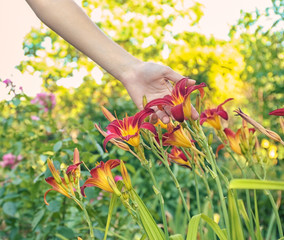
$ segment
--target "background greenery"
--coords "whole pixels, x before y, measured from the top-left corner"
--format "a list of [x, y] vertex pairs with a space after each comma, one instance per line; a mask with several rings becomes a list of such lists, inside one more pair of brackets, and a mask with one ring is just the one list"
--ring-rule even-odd
[[[8, 168], [0, 168], [0, 239], [72, 239], [76, 236], [84, 237], [88, 231], [82, 215], [69, 199], [57, 194], [48, 195], [49, 207], [43, 203], [43, 194], [49, 187], [43, 179], [51, 174], [46, 168], [46, 158], [51, 157], [59, 167], [61, 162], [71, 164], [74, 147], [79, 149], [81, 158], [90, 168], [94, 167], [97, 161], [105, 161], [111, 158], [118, 158], [126, 161], [134, 184], [156, 218], [161, 223], [161, 219], [157, 212], [158, 204], [147, 181], [148, 177], [143, 169], [139, 169], [139, 163], [128, 154], [114, 147], [108, 147], [110, 153], [105, 153], [102, 148], [103, 139], [93, 126], [96, 121], [104, 127], [108, 125], [99, 108], [102, 103], [111, 111], [117, 113], [118, 117], [123, 117], [125, 113], [134, 114], [137, 110], [121, 84], [104, 71], [102, 83], [97, 83], [90, 72], [97, 65], [44, 26], [38, 29], [33, 29], [26, 37], [23, 46], [27, 60], [20, 62], [17, 67], [21, 72], [40, 73], [43, 80], [43, 89], [56, 95], [57, 105], [51, 112], [45, 113], [30, 103], [31, 98], [23, 94], [16, 95], [12, 100], [0, 102], [0, 158], [7, 153], [17, 155], [21, 154], [24, 158], [17, 167], [12, 170]], [[82, 0], [82, 6], [91, 17], [100, 11], [101, 17], [97, 23], [102, 30], [133, 55], [145, 61], [155, 61], [169, 66], [181, 74], [208, 84], [204, 106], [215, 106], [231, 96], [236, 100], [226, 105], [230, 118], [230, 127], [237, 130], [242, 122], [233, 114], [233, 110], [238, 107], [265, 126], [281, 134], [277, 116], [268, 116], [268, 112], [284, 106], [284, 52], [283, 48], [284, 36], [278, 26], [283, 23], [283, 2], [274, 0], [264, 15], [257, 11], [252, 13], [242, 13], [238, 22], [230, 31], [231, 41], [218, 40], [213, 37], [208, 38], [195, 32], [184, 32], [176, 34], [173, 25], [176, 20], [181, 18], [194, 27], [203, 16], [201, 4], [195, 2], [189, 7], [177, 8], [174, 0], [142, 1]], [[183, 217], [180, 200], [174, 186], [166, 175], [166, 172], [156, 164], [155, 170], [165, 198], [171, 233], [185, 233], [187, 223]], [[96, 236], [102, 238], [108, 210], [109, 195], [105, 193], [99, 195], [100, 191], [96, 189], [86, 189], [92, 219], [96, 224]], [[110, 239], [134, 239], [142, 235], [120, 207], [112, 222]], [[263, 151], [267, 156], [267, 165], [276, 164], [267, 179], [283, 179], [283, 148], [270, 141]], [[173, 166], [191, 207], [192, 214], [197, 213], [196, 203], [194, 199], [194, 181], [188, 170], [177, 166]], [[73, 89], [67, 89], [56, 84], [59, 79], [73, 75], [74, 70], [83, 69], [87, 70], [80, 87]], [[270, 28], [264, 28], [258, 21], [262, 18], [267, 18], [274, 13], [278, 18]], [[268, 201], [265, 197], [259, 197], [259, 207], [265, 215], [269, 213]], [[220, 154], [219, 162], [223, 167], [235, 168], [227, 160], [226, 154]], [[143, 43], [151, 35], [155, 40], [155, 44], [142, 48]], [[170, 51], [168, 57], [162, 57], [162, 53], [167, 47]], [[269, 223], [264, 220], [261, 224], [265, 232]], [[32, 115], [40, 116], [39, 122], [31, 120]], [[276, 148], [277, 157], [273, 156], [269, 152]], [[53, 45], [49, 50], [45, 48], [47, 41]], [[282, 206], [280, 214], [284, 220], [284, 210]], [[214, 147], [218, 147], [218, 142], [213, 142]], [[201, 186], [201, 194], [206, 195]], [[260, 141], [264, 136], [260, 135]]]

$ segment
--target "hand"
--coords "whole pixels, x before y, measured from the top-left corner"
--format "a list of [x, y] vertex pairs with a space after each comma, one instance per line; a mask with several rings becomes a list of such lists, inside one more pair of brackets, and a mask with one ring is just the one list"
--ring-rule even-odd
[[[140, 62], [134, 66], [132, 71], [124, 76], [123, 83], [129, 94], [132, 99], [139, 109], [142, 110], [143, 108], [143, 96], [145, 95], [148, 102], [154, 99], [161, 98], [168, 94], [170, 94], [173, 87], [169, 81], [175, 83], [185, 77], [173, 71], [170, 67], [155, 63], [149, 62]], [[152, 114], [151, 118], [151, 122], [154, 123], [160, 118], [164, 123], [168, 123], [170, 120], [170, 112], [169, 108], [165, 108], [163, 112], [157, 108], [154, 108], [156, 114]], [[192, 105], [192, 118], [196, 120], [199, 116], [199, 115]], [[190, 86], [194, 85], [196, 81], [194, 80], [189, 80]]]

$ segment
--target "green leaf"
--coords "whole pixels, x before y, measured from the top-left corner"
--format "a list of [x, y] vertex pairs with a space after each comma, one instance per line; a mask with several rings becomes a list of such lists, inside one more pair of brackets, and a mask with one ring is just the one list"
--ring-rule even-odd
[[62, 141], [58, 141], [53, 147], [53, 151], [56, 152], [60, 150], [62, 146]]
[[60, 202], [56, 200], [53, 200], [49, 202], [48, 201], [49, 205], [47, 207], [48, 210], [52, 212], [59, 212], [60, 210], [61, 203]]
[[239, 211], [241, 215], [242, 216], [248, 231], [250, 230], [250, 224], [248, 214], [247, 214], [243, 200], [239, 199], [238, 200], [238, 205]]
[[254, 190], [254, 197], [255, 213], [255, 224], [256, 232], [256, 236], [258, 240], [262, 240], [263, 239], [261, 233], [259, 220], [258, 207], [257, 201], [256, 190]]
[[232, 189], [260, 189], [265, 190], [263, 189], [270, 190], [284, 190], [284, 182], [282, 181], [270, 181], [266, 180], [248, 179], [234, 179], [230, 181], [229, 188]]
[[67, 239], [74, 239], [75, 237], [73, 230], [67, 227], [65, 227], [61, 226], [57, 228], [57, 233], [58, 233], [63, 236]]
[[227, 240], [227, 238], [225, 234], [221, 229], [217, 223], [204, 214], [199, 214], [192, 217], [188, 225], [188, 229], [187, 236], [186, 240], [196, 240], [197, 238], [198, 227], [199, 225], [200, 219], [203, 219], [213, 230], [219, 238], [221, 240]]
[[149, 239], [150, 240], [163, 240], [166, 238], [165, 237], [161, 230], [160, 230], [152, 216], [146, 206], [142, 200], [134, 190], [132, 190], [131, 194], [134, 198], [134, 200], [138, 207], [138, 210], [141, 221], [145, 231]]
[[236, 199], [237, 199], [236, 192], [235, 194], [234, 190], [229, 190], [228, 193], [228, 209], [230, 221], [231, 235], [232, 239], [244, 240], [243, 230], [242, 227], [239, 211], [238, 211]]
[[32, 229], [33, 231], [42, 219], [45, 213], [45, 211], [46, 210], [42, 209], [36, 213], [32, 221]]
[[5, 202], [3, 206], [3, 212], [8, 215], [13, 217], [16, 213], [17, 209], [16, 204], [12, 202]]

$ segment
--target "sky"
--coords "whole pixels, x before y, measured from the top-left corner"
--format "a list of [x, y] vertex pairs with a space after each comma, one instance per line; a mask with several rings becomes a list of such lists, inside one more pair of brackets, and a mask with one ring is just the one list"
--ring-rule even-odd
[[[30, 31], [32, 27], [40, 27], [40, 21], [33, 12], [24, 0], [1, 0], [0, 3], [0, 79], [4, 80], [8, 78], [12, 80], [16, 85], [17, 89], [21, 86], [26, 94], [32, 96], [41, 91], [41, 86], [42, 82], [39, 76], [32, 76], [27, 73], [22, 74], [14, 67], [19, 64], [24, 58], [22, 43], [26, 34]], [[228, 33], [231, 25], [235, 24], [239, 18], [241, 9], [247, 12], [252, 12], [257, 8], [262, 10], [271, 5], [271, 0], [199, 0], [204, 6], [203, 10], [204, 14], [198, 26], [193, 30], [209, 36], [212, 35], [217, 38], [220, 39], [228, 40]], [[76, 87], [79, 85], [73, 79], [79, 79], [77, 75], [72, 78], [66, 79], [61, 84], [67, 87]], [[6, 89], [4, 84], [0, 82], [0, 101], [4, 99], [9, 99], [7, 87]], [[93, 71], [99, 75], [100, 75], [98, 68]], [[82, 73], [77, 73], [78, 75]]]

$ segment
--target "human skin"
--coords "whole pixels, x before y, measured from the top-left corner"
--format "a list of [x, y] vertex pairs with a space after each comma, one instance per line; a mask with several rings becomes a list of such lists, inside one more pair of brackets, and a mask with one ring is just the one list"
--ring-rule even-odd
[[[143, 96], [146, 96], [147, 101], [162, 97], [170, 93], [172, 86], [171, 82], [175, 83], [184, 77], [173, 70], [170, 67], [152, 62], [145, 62], [138, 59], [129, 53], [103, 33], [100, 29], [73, 0], [26, 0], [26, 1], [41, 21], [72, 45], [99, 65], [122, 83], [127, 90], [130, 96], [139, 109], [143, 110]], [[169, 123], [169, 109], [160, 110], [155, 107], [156, 114], [152, 114], [151, 120], [154, 122], [159, 118], [165, 123]], [[192, 118], [197, 120], [198, 114], [196, 110], [192, 107]], [[188, 80], [190, 85], [194, 85], [195, 80]]]

